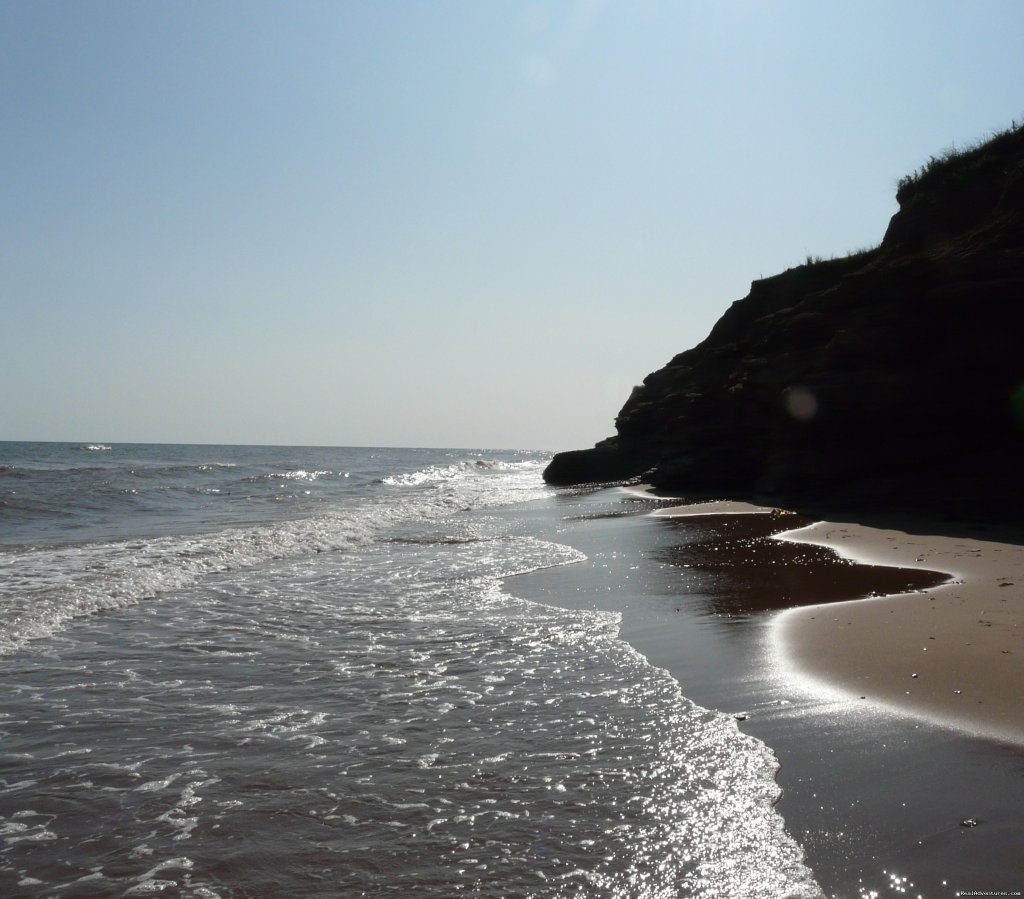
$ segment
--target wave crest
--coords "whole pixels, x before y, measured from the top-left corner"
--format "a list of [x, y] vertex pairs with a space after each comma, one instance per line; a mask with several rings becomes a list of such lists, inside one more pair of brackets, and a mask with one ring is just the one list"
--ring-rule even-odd
[[[520, 478], [511, 473], [506, 482], [470, 477], [457, 480], [442, 476], [437, 488], [394, 494], [370, 493], [325, 513], [313, 517], [247, 527], [235, 527], [209, 533], [129, 539], [6, 551], [0, 548], [0, 656], [13, 651], [29, 640], [54, 634], [73, 619], [104, 610], [124, 608], [172, 590], [185, 588], [203, 577], [275, 561], [356, 548], [375, 540], [379, 531], [406, 523], [435, 521], [462, 510], [502, 505], [534, 498], [547, 490], [536, 473], [527, 469]], [[491, 468], [468, 463], [473, 467], [448, 466], [463, 472]], [[295, 469], [296, 477], [329, 474]]]
[[415, 486], [457, 479], [469, 475], [495, 471], [517, 471], [540, 470], [544, 463], [539, 461], [527, 460], [510, 462], [498, 460], [470, 459], [444, 466], [432, 466], [413, 472], [386, 476], [378, 482], [390, 486]]

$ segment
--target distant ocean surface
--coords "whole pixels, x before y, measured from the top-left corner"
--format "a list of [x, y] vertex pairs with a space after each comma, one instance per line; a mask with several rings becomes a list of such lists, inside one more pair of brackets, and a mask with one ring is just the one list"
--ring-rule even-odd
[[399, 897], [815, 897], [821, 894], [776, 811], [775, 758], [763, 744], [739, 732], [730, 717], [694, 706], [671, 677], [619, 639], [616, 613], [568, 611], [515, 598], [515, 574], [579, 562], [581, 552], [539, 534], [534, 522], [570, 513], [573, 496], [542, 484], [543, 453], [459, 450], [0, 443], [0, 896]]

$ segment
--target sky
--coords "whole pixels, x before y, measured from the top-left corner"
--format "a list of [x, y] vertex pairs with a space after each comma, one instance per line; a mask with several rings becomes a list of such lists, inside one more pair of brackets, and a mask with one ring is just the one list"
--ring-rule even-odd
[[831, 2], [644, 0], [273, 2], [177, 2], [4, 0], [0, 16], [0, 440], [19, 440], [566, 449], [590, 445], [614, 432], [614, 418], [634, 384], [698, 341], [752, 282], [818, 255], [827, 257], [878, 244], [894, 211], [896, 180], [947, 147], [969, 145], [1024, 117], [1024, 3], [950, 0]]

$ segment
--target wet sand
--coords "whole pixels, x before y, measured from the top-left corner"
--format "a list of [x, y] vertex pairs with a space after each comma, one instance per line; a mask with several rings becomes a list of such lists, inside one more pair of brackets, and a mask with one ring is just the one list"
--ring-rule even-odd
[[[950, 610], [974, 608], [964, 592], [982, 581], [982, 564], [1009, 559], [1010, 548], [951, 538], [951, 544], [848, 525], [824, 526], [769, 510], [725, 504], [654, 508], [650, 497], [610, 490], [566, 500], [566, 514], [551, 537], [584, 550], [588, 562], [513, 579], [509, 589], [518, 595], [568, 607], [611, 609], [622, 613], [622, 636], [679, 680], [684, 693], [699, 704], [735, 715], [738, 726], [773, 748], [781, 764], [777, 779], [784, 792], [778, 806], [828, 897], [906, 896], [943, 897], [970, 890], [1024, 890], [1019, 858], [1024, 831], [1024, 750], [1009, 727], [983, 729], [975, 717], [944, 718], [899, 699], [896, 688], [911, 689], [932, 670], [917, 662], [904, 688], [900, 665], [875, 667], [872, 693], [851, 683], [844, 689], [828, 666], [837, 656], [854, 666], [871, 666], [876, 656], [854, 637], [872, 638], [871, 622], [842, 626], [832, 618], [854, 621], [850, 609], [872, 608], [874, 619], [890, 613], [890, 599], [857, 599], [908, 591], [891, 603], [912, 600], [940, 608], [927, 597], [947, 597]], [[1008, 599], [1002, 616], [977, 614], [973, 625], [1004, 661], [997, 634], [1013, 632], [1010, 612], [1013, 568], [989, 570], [985, 596]], [[892, 627], [878, 623], [887, 640], [917, 640], [914, 629]], [[999, 689], [1010, 696], [1022, 679], [1008, 677]], [[811, 638], [796, 649], [809, 621]], [[951, 623], [953, 634], [967, 620], [962, 616]], [[947, 586], [951, 571], [965, 583]], [[854, 563], [852, 556], [886, 564]], [[842, 543], [841, 556], [828, 547]]]
[[[778, 573], [763, 582], [762, 609], [782, 609], [774, 624], [780, 660], [824, 687], [972, 734], [1024, 745], [1024, 546], [942, 535], [915, 535], [900, 531], [825, 521], [775, 529], [774, 537], [788, 547], [824, 547], [832, 559], [813, 561], [786, 550], [762, 552]], [[738, 516], [757, 514], [778, 525], [792, 517], [742, 502], [716, 502], [661, 509], [652, 514], [665, 517]], [[761, 566], [765, 560], [717, 556], [705, 564]], [[778, 590], [779, 581], [794, 581], [788, 592]], [[804, 571], [792, 575], [790, 566], [804, 562]]]
[[919, 592], [787, 611], [778, 617], [780, 648], [788, 664], [825, 683], [952, 728], [1024, 745], [1024, 547], [965, 538], [911, 535], [901, 531], [872, 529], [856, 524], [821, 522], [783, 534], [780, 539], [830, 547], [849, 559], [945, 572], [948, 583]]

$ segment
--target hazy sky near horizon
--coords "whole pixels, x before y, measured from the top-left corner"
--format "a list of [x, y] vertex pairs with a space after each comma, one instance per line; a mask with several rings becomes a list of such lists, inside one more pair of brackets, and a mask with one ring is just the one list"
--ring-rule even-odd
[[563, 448], [586, 446], [608, 435], [632, 385], [699, 340], [753, 279], [781, 271], [812, 255], [831, 256], [876, 243], [895, 209], [895, 181], [934, 153], [978, 140], [1024, 117], [1024, 2], [696, 2], [689, 0], [522, 2], [57, 2], [9, 0], [0, 6], [0, 375], [0, 439]]

